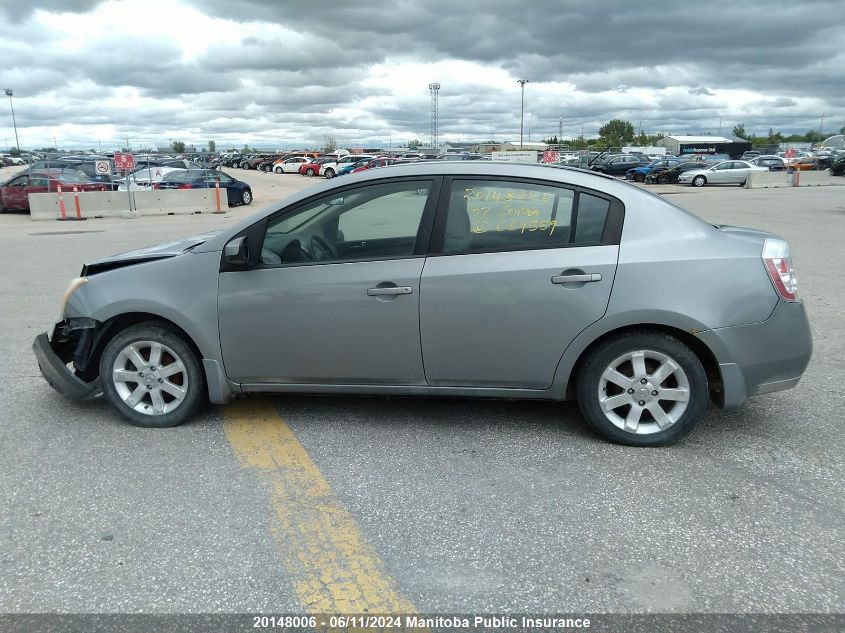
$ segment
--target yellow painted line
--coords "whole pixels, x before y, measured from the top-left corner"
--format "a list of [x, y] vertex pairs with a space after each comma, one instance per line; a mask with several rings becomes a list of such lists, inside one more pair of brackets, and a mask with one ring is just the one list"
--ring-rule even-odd
[[255, 469], [270, 491], [270, 502], [275, 514], [272, 536], [284, 567], [292, 579], [298, 599], [307, 612], [314, 614], [344, 613], [416, 614], [415, 606], [397, 591], [394, 581], [385, 571], [383, 562], [358, 529], [352, 516], [334, 495], [327, 481], [270, 402], [259, 399], [237, 400], [224, 408], [225, 432], [243, 467]]

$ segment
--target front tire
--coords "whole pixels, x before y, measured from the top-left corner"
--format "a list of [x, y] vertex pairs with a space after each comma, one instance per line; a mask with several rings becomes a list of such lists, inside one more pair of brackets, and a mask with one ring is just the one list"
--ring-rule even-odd
[[697, 187], [703, 187], [706, 183], [706, 178], [703, 176], [698, 176], [694, 177], [691, 183], [692, 186]]
[[243, 205], [247, 205], [251, 204], [252, 200], [252, 198], [251, 191], [247, 190], [244, 190], [241, 196], [241, 202]]
[[283, 173], [283, 169], [280, 167], [276, 167], [274, 171], [275, 171], [276, 174], [281, 174]]
[[707, 408], [709, 397], [708, 380], [701, 362], [690, 348], [673, 336], [655, 331], [642, 330], [623, 333], [609, 339], [590, 352], [583, 365], [578, 379], [577, 392], [579, 406], [589, 425], [605, 438], [613, 442], [633, 446], [664, 446], [676, 442], [699, 422]]
[[313, 177], [315, 174], [315, 170], [311, 168], [307, 168], [309, 169], [306, 169], [306, 176], [311, 177]]
[[152, 321], [134, 325], [120, 332], [106, 345], [100, 360], [100, 374], [105, 399], [134, 425], [149, 428], [165, 428], [179, 425], [190, 419], [206, 400], [205, 380], [199, 360], [189, 343], [163, 323]]
[[328, 179], [332, 179], [335, 175], [335, 170], [331, 168], [327, 168], [324, 173], [324, 176]]

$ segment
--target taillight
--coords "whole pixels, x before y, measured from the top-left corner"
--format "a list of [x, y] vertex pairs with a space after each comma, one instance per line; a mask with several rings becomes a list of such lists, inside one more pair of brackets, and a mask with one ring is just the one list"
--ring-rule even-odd
[[793, 302], [797, 300], [798, 281], [791, 260], [788, 243], [783, 239], [765, 239], [762, 255], [764, 264], [778, 295], [784, 300]]
[[152, 186], [153, 189], [156, 190], [160, 190], [160, 184], [158, 183], [154, 183]]
[[179, 184], [177, 188], [180, 189], [190, 189], [193, 187], [189, 184], [185, 183], [181, 184]]

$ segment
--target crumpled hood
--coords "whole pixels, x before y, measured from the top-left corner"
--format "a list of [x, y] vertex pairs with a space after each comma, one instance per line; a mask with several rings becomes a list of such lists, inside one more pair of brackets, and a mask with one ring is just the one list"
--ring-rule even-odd
[[87, 276], [130, 265], [177, 256], [194, 247], [203, 243], [218, 233], [219, 229], [205, 233], [155, 245], [148, 247], [119, 254], [93, 261], [84, 265], [81, 275]]

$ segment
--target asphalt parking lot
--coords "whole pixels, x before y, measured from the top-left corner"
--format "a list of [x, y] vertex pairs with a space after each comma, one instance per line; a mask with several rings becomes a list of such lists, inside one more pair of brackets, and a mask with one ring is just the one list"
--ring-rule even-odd
[[606, 444], [589, 431], [575, 404], [406, 398], [296, 397], [257, 398], [207, 410], [195, 422], [170, 430], [145, 430], [127, 425], [101, 401], [80, 406], [64, 400], [42, 380], [29, 347], [36, 334], [52, 326], [66, 283], [91, 259], [232, 223], [286, 193], [316, 182], [305, 177], [229, 170], [254, 185], [255, 204], [226, 214], [34, 223], [25, 214], [0, 215], [2, 337], [0, 351], [0, 612], [296, 612], [414, 610], [421, 612], [842, 612], [845, 605], [843, 469], [845, 404], [845, 279], [839, 268], [845, 234], [845, 189], [654, 188], [713, 223], [748, 225], [772, 231], [788, 238], [813, 327], [815, 352], [799, 387], [751, 401], [726, 413], [712, 407], [703, 423], [681, 443], [666, 449], [636, 449]]

